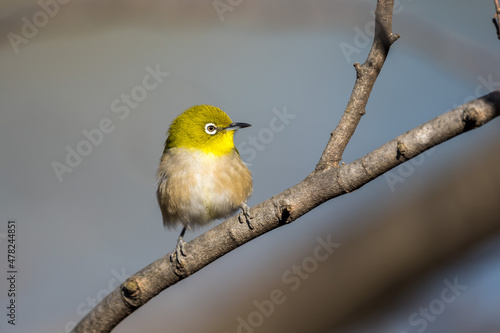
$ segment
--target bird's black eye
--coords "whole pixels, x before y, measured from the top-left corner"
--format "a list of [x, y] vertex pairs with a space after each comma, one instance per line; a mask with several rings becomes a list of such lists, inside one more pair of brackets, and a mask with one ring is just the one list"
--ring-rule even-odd
[[205, 132], [208, 134], [213, 135], [217, 132], [217, 128], [215, 124], [211, 123], [207, 123], [206, 125], [205, 123]]

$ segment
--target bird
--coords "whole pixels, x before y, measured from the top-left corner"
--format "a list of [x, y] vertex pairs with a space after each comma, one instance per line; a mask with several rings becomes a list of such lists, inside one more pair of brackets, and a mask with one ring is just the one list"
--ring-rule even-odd
[[241, 122], [233, 122], [227, 114], [218, 107], [207, 105], [196, 105], [184, 111], [173, 120], [168, 131], [164, 149], [157, 171], [157, 199], [162, 215], [164, 228], [174, 229], [178, 227], [182, 227], [176, 246], [170, 257], [172, 263], [175, 256], [178, 265], [182, 266], [181, 257], [187, 255], [184, 248], [184, 235], [187, 229], [193, 229], [198, 226], [204, 226], [218, 219], [227, 218], [241, 209], [240, 222], [246, 221], [249, 228], [253, 229], [249, 208], [247, 202], [253, 190], [253, 182], [251, 172], [241, 158], [239, 153], [234, 144], [234, 134], [236, 130], [251, 126], [250, 124]]

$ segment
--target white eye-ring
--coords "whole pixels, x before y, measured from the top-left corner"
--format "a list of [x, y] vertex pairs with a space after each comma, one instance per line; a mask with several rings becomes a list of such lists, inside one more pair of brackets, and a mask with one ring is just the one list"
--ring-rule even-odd
[[206, 125], [205, 123], [205, 132], [208, 134], [213, 135], [217, 132], [217, 128], [215, 124], [211, 123], [207, 123]]

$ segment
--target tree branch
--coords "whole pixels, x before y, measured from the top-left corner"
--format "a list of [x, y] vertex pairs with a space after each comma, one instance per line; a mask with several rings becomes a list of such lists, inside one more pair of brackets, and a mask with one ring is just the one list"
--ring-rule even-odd
[[493, 20], [492, 18], [493, 23], [495, 26], [497, 34], [497, 37], [500, 41], [500, 5], [499, 0], [494, 0], [495, 8], [495, 14]]
[[[451, 158], [454, 167], [435, 171], [433, 175], [426, 176], [425, 182], [428, 186], [404, 190], [403, 186], [415, 183], [414, 179], [405, 178], [412, 169], [428, 163], [430, 159], [444, 151], [446, 147], [440, 146], [419, 156], [398, 170], [393, 169], [380, 177], [394, 183], [386, 189], [397, 192], [397, 198], [389, 194], [379, 201], [376, 210], [353, 212], [340, 223], [347, 226], [363, 220], [364, 228], [339, 230], [335, 225], [323, 227], [320, 235], [323, 239], [333, 231], [332, 237], [335, 242], [341, 244], [328, 259], [301, 284], [299, 289], [287, 295], [286, 304], [280, 305], [280, 311], [274, 312], [256, 332], [350, 332], [362, 322], [370, 322], [376, 317], [380, 323], [391, 308], [407, 309], [410, 316], [409, 304], [418, 305], [419, 300], [410, 301], [408, 290], [427, 290], [420, 284], [432, 275], [437, 283], [446, 275], [449, 279], [458, 276], [459, 281], [474, 284], [463, 268], [456, 268], [467, 262], [471, 263], [485, 260], [488, 252], [494, 257], [495, 249], [483, 246], [500, 236], [500, 172], [500, 133], [491, 135], [481, 146]], [[249, 305], [254, 298], [260, 300], [269, 295], [269, 291], [282, 286], [286, 293], [291, 290], [273, 279], [266, 283], [261, 281], [263, 292], [238, 301], [230, 318], [240, 315], [246, 320], [250, 314]], [[460, 327], [458, 323], [469, 324], [461, 333], [495, 332], [490, 325], [490, 331], [485, 332], [483, 326], [472, 320], [481, 310], [464, 307], [462, 316], [454, 321], [455, 327]], [[220, 320], [207, 327], [206, 332], [236, 332], [236, 322]], [[296, 249], [295, 260], [288, 259], [300, 265], [301, 259], [311, 256], [313, 246], [309, 245], [300, 250]], [[467, 290], [468, 300], [462, 299], [459, 307], [474, 304], [481, 298], [476, 291]], [[404, 323], [399, 322], [388, 332], [401, 333]], [[458, 332], [448, 325], [436, 331], [447, 332]], [[273, 274], [279, 278], [285, 267]], [[498, 128], [500, 119], [490, 125]], [[408, 332], [417, 332], [407, 324]], [[484, 253], [478, 257], [477, 252], [482, 248]], [[435, 323], [429, 323], [429, 332]], [[401, 305], [401, 298], [405, 299], [405, 305]]]
[[[358, 78], [347, 108], [332, 136], [315, 170], [301, 182], [261, 203], [251, 209], [253, 229], [249, 229], [245, 223], [239, 223], [237, 216], [231, 218], [185, 245], [187, 256], [182, 267], [178, 267], [170, 261], [170, 253], [164, 256], [130, 277], [118, 288], [113, 291], [82, 319], [72, 332], [109, 332], [120, 322], [130, 314], [162, 291], [201, 269], [225, 254], [269, 231], [292, 222], [324, 202], [341, 195], [355, 190], [391, 169], [434, 146], [471, 129], [481, 126], [500, 114], [500, 91], [496, 91], [446, 113], [396, 138], [361, 158], [349, 164], [337, 167], [342, 154], [362, 115], [375, 80], [380, 71], [390, 46], [398, 37], [390, 32], [391, 28], [393, 1], [378, 0], [376, 14], [376, 33], [372, 49], [365, 64], [356, 66]], [[333, 136], [338, 139], [340, 143], [332, 140]]]
[[337, 167], [342, 158], [342, 155], [356, 128], [361, 118], [365, 113], [365, 109], [371, 92], [375, 82], [381, 70], [391, 46], [400, 36], [392, 33], [392, 16], [394, 1], [379, 0], [377, 6], [375, 13], [375, 31], [374, 42], [367, 58], [364, 64], [354, 63], [357, 75], [355, 84], [349, 101], [343, 115], [336, 128], [332, 133], [329, 141], [316, 167], [316, 170], [321, 170], [332, 166]]

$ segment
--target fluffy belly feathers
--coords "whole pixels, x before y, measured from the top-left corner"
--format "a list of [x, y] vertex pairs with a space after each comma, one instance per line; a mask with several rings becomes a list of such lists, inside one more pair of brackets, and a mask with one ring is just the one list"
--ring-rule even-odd
[[206, 224], [216, 219], [225, 218], [237, 211], [241, 203], [246, 201], [252, 192], [252, 180], [250, 172], [240, 158], [236, 150], [228, 154], [221, 156], [186, 148], [170, 148], [162, 157], [157, 174], [158, 184], [157, 197], [162, 212], [164, 227], [174, 227], [181, 225], [188, 227]]

